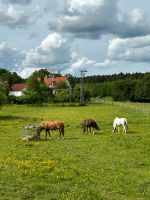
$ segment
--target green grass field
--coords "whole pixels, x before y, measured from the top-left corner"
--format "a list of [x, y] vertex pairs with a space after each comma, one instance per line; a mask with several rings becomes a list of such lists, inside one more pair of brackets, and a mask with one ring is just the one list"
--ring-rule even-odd
[[[150, 200], [150, 115], [146, 115], [142, 111], [120, 106], [99, 104], [81, 107], [29, 106], [4, 106], [0, 111], [0, 199], [5, 200], [47, 200], [51, 199], [66, 200], [130, 200]], [[59, 119], [64, 121], [65, 125], [65, 140], [58, 140], [58, 132], [53, 130], [52, 134], [53, 140], [45, 140], [45, 133], [42, 132], [41, 141], [24, 142], [20, 139], [26, 134], [31, 134], [31, 132], [23, 131], [20, 127], [23, 125], [37, 125], [43, 120], [51, 120], [54, 119]], [[95, 119], [102, 130], [94, 135], [83, 135], [79, 125], [86, 118], [91, 118]], [[120, 133], [112, 134], [112, 123], [115, 116], [121, 117], [122, 116], [128, 118], [129, 128], [129, 132], [125, 134]]]

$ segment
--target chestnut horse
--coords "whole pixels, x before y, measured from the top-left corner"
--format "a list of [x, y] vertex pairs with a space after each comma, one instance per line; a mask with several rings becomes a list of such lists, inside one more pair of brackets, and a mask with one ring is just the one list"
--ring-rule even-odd
[[47, 138], [47, 132], [49, 135], [51, 140], [52, 138], [50, 132], [51, 130], [55, 130], [58, 129], [60, 134], [60, 138], [62, 138], [63, 140], [64, 136], [64, 124], [63, 122], [58, 120], [53, 120], [55, 121], [45, 121], [41, 123], [37, 130], [37, 135], [41, 136], [40, 135], [41, 131], [44, 130], [45, 130], [46, 134], [46, 140]]
[[81, 127], [84, 133], [86, 130], [87, 134], [89, 129], [91, 133], [91, 127], [93, 130], [93, 135], [94, 133], [94, 129], [99, 130], [99, 128], [96, 122], [92, 119], [85, 119], [81, 125]]

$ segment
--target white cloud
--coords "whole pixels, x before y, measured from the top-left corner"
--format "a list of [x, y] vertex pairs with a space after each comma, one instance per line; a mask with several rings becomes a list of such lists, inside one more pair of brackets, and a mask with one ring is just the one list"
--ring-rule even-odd
[[39, 70], [39, 68], [37, 67], [25, 67], [23, 68], [19, 68], [17, 69], [17, 73], [23, 78], [28, 78], [31, 74], [37, 70]]
[[111, 60], [116, 60], [140, 62], [149, 62], [150, 60], [150, 35], [146, 35], [148, 36], [144, 36], [132, 38], [128, 38], [124, 39], [120, 38], [113, 39], [109, 42], [108, 51], [108, 58]]
[[[101, 69], [108, 71], [110, 71], [107, 69], [115, 70], [119, 69], [125, 72], [124, 66], [129, 66], [131, 67], [127, 70], [134, 72], [133, 71], [139, 71], [139, 67], [141, 64], [141, 68], [145, 71], [149, 69], [150, 71], [150, 67], [148, 67], [150, 60], [150, 35], [145, 35], [147, 36], [143, 36], [132, 38], [116, 38], [109, 41], [108, 48], [108, 54], [106, 58], [103, 62], [98, 62], [94, 60], [88, 59], [88, 58], [84, 56], [80, 56], [80, 55], [76, 53], [72, 54], [72, 58], [70, 67], [71, 68], [67, 69], [70, 73], [74, 74], [78, 72], [82, 69], [85, 69], [91, 72], [96, 70]], [[132, 70], [132, 66], [133, 66], [133, 70]], [[137, 64], [137, 69], [136, 67]]]
[[10, 69], [16, 66], [16, 67], [19, 66], [24, 58], [25, 54], [25, 52], [17, 49], [16, 48], [12, 48], [8, 46], [5, 42], [1, 42], [3, 43], [0, 43], [0, 68], [4, 68], [2, 67]]
[[74, 74], [75, 73], [78, 71], [85, 69], [88, 70], [86, 69], [93, 67], [91, 66], [95, 65], [96, 61], [92, 60], [90, 60], [86, 57], [80, 55], [75, 52], [71, 54], [73, 55], [71, 56], [72, 58], [70, 67], [67, 69], [68, 73]]
[[26, 11], [19, 7], [15, 7], [14, 5], [10, 4], [9, 5], [1, 4], [0, 7], [0, 25], [6, 26], [10, 28], [24, 28], [32, 24], [33, 24], [40, 18], [44, 15], [44, 11], [41, 9], [40, 8], [38, 4], [33, 10], [32, 8], [32, 12], [24, 12]]
[[[140, 62], [143, 67], [150, 62], [150, 35], [132, 38], [125, 38], [127, 39], [120, 38], [110, 39], [108, 46], [108, 54], [106, 58], [103, 62], [98, 62], [95, 60], [90, 59], [85, 56], [79, 54], [75, 52], [71, 53], [71, 48], [72, 41], [69, 40], [61, 35], [57, 33], [51, 33], [44, 39], [42, 41], [38, 47], [34, 50], [28, 51], [24, 51], [14, 48], [9, 47], [5, 42], [0, 44], [0, 58], [1, 68], [6, 67], [4, 68], [13, 69], [23, 77], [29, 76], [34, 71], [44, 67], [51, 71], [56, 71], [60, 70], [66, 72], [66, 73], [77, 74], [80, 70], [84, 69], [92, 73], [96, 70], [103, 70], [110, 71], [107, 69], [115, 69], [128, 65], [132, 66], [134, 63], [134, 71], [135, 69], [135, 63], [139, 64]], [[122, 71], [124, 70], [122, 67]]]
[[48, 35], [35, 50], [32, 50], [27, 52], [25, 60], [23, 61], [23, 65], [26, 66], [44, 66], [57, 65], [64, 64], [70, 61], [70, 41], [60, 35], [61, 34], [56, 33], [52, 33]]
[[118, 22], [118, 24], [116, 28], [116, 34], [117, 34], [123, 37], [130, 37], [141, 36], [145, 35], [150, 34], [150, 20], [148, 16], [144, 15], [140, 9], [133, 9], [131, 13], [127, 14], [124, 14], [122, 20]]
[[18, 4], [27, 5], [31, 3], [33, 1], [31, 0], [0, 0], [4, 3]]
[[117, 5], [118, 0], [65, 0], [66, 4], [62, 4], [63, 8], [59, 11], [59, 15], [58, 12], [55, 21], [51, 20], [49, 23], [49, 29], [64, 33], [72, 37], [85, 38], [97, 39], [104, 34], [115, 34], [122, 37], [131, 37], [143, 35], [150, 33], [150, 21], [146, 15], [145, 17], [140, 9], [135, 9], [129, 14], [125, 14], [120, 11]]

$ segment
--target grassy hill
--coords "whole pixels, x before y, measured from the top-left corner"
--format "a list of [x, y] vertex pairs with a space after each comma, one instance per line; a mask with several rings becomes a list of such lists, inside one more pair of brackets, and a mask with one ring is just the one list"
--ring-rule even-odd
[[[80, 199], [93, 200], [97, 199], [108, 200], [146, 200], [150, 199], [150, 181], [149, 177], [150, 173], [150, 145], [150, 116], [146, 114], [139, 109], [132, 109], [131, 107], [123, 106], [98, 104], [100, 105], [94, 105], [82, 107], [65, 107], [45, 106], [41, 107], [37, 106], [5, 106], [0, 111], [0, 199], [5, 200], [28, 200], [33, 199], [40, 200], [57, 199], [61, 200], [65, 199], [69, 200]], [[42, 141], [24, 142], [20, 139], [26, 134], [33, 134], [34, 132], [25, 131], [19, 127], [23, 125], [37, 125], [43, 120], [51, 120], [54, 119], [60, 119], [64, 121], [65, 125], [65, 140], [58, 140], [58, 132], [53, 130], [52, 134], [53, 140], [45, 140], [45, 133], [42, 131]], [[84, 135], [80, 128], [80, 123], [86, 118], [94, 118], [102, 130], [94, 135]], [[126, 135], [121, 133], [112, 134], [112, 123], [115, 116], [122, 117], [127, 117], [129, 125], [129, 131]]]

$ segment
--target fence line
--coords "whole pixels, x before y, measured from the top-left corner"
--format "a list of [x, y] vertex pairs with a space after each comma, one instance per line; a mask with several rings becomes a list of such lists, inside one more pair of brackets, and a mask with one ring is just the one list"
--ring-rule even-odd
[[[128, 102], [122, 102], [110, 101], [103, 99], [95, 99], [91, 102], [94, 104], [98, 104], [100, 103], [108, 105], [123, 106], [121, 107], [129, 108], [136, 111], [141, 111], [146, 115], [150, 115], [150, 108], [143, 106], [142, 104], [140, 105], [144, 107], [143, 108], [139, 107], [136, 105], [134, 105]], [[149, 105], [150, 107], [150, 104]]]

